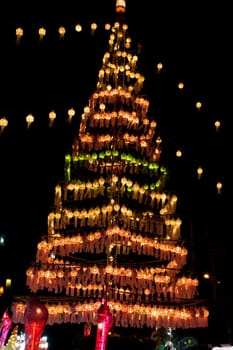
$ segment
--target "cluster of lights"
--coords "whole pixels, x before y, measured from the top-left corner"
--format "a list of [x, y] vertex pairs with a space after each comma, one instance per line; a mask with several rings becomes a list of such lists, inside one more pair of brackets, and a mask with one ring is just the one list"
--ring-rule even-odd
[[[181, 328], [185, 329], [190, 328], [203, 328], [207, 327], [209, 312], [205, 307], [195, 305], [191, 308], [179, 307], [151, 306], [130, 304], [123, 304], [120, 302], [109, 301], [108, 304], [110, 310], [115, 320], [115, 325], [121, 327], [133, 327], [142, 328], [145, 326], [150, 328], [161, 327]], [[90, 322], [95, 323], [97, 318], [97, 312], [101, 305], [101, 301], [95, 302], [94, 301], [75, 303], [74, 300], [68, 302], [62, 302], [54, 304], [45, 304], [48, 310], [48, 319], [47, 324], [50, 325], [66, 323], [70, 323], [77, 324]], [[20, 301], [12, 303], [12, 319], [17, 323], [23, 323], [25, 308], [25, 303]]]

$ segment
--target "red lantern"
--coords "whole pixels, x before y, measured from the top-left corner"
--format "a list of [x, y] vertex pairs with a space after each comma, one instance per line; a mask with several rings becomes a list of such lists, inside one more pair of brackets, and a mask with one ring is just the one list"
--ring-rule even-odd
[[95, 350], [105, 350], [106, 348], [107, 337], [108, 333], [112, 326], [113, 322], [113, 318], [110, 312], [110, 310], [107, 304], [106, 298], [102, 297], [102, 303], [97, 313], [97, 326], [96, 343]]
[[46, 307], [36, 298], [31, 298], [28, 302], [25, 310], [24, 319], [25, 342], [25, 350], [37, 350], [39, 349], [40, 339], [44, 330], [44, 328], [48, 318], [48, 311]]

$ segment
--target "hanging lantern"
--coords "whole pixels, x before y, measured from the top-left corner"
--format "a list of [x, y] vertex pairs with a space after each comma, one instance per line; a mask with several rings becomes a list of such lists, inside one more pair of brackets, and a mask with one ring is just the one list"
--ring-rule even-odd
[[196, 103], [196, 109], [199, 111], [201, 111], [202, 105], [203, 104], [199, 101], [197, 102]]
[[49, 127], [51, 127], [53, 125], [54, 121], [56, 118], [56, 112], [52, 110], [53, 111], [49, 112], [49, 121], [50, 119], [49, 123]]
[[160, 61], [157, 65], [157, 73], [158, 73], [162, 70], [163, 66], [163, 65]]
[[48, 311], [46, 307], [36, 298], [31, 298], [28, 302], [25, 310], [24, 317], [25, 344], [25, 350], [37, 350], [39, 349], [40, 339], [44, 329], [46, 323], [48, 318]]
[[106, 348], [107, 337], [108, 333], [112, 326], [113, 322], [113, 318], [111, 314], [105, 297], [104, 298], [103, 296], [101, 305], [98, 311], [97, 312], [97, 326], [96, 343], [95, 350], [105, 350]]
[[16, 28], [16, 43], [18, 44], [20, 41], [24, 33], [23, 29], [21, 27], [17, 27], [19, 28]]
[[181, 91], [184, 87], [184, 83], [183, 82], [179, 82], [178, 85], [178, 87]]
[[40, 27], [38, 31], [39, 35], [39, 39], [40, 41], [43, 40], [44, 36], [45, 38], [46, 33], [46, 29], [43, 27], [41, 27], [41, 29]]
[[82, 26], [80, 24], [76, 24], [75, 29], [76, 32], [81, 32], [82, 30]]
[[91, 26], [91, 34], [94, 35], [94, 33], [97, 28], [97, 24], [96, 23], [92, 23]]
[[71, 123], [72, 119], [75, 114], [75, 110], [72, 108], [71, 107], [68, 111], [68, 122]]
[[58, 30], [59, 34], [59, 38], [61, 39], [65, 39], [64, 38], [66, 31], [65, 27], [61, 26], [60, 26]]
[[198, 178], [200, 180], [203, 173], [203, 171], [202, 167], [199, 166], [197, 170]]
[[31, 127], [30, 126], [34, 121], [34, 116], [32, 114], [29, 114], [26, 116], [27, 128]]
[[0, 133], [2, 133], [2, 132], [8, 124], [8, 120], [4, 117], [3, 116], [0, 120]]
[[9, 331], [12, 326], [12, 322], [9, 314], [8, 311], [5, 311], [1, 320], [0, 329], [0, 348], [1, 350], [4, 346]]
[[216, 185], [218, 195], [219, 194], [221, 194], [222, 188], [222, 183], [220, 182], [219, 181]]
[[214, 124], [217, 132], [218, 132], [221, 124], [219, 120], [216, 120]]

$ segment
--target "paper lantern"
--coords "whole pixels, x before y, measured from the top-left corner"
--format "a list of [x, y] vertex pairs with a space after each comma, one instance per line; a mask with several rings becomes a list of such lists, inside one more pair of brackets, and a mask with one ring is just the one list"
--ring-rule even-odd
[[1, 320], [0, 327], [0, 349], [2, 349], [4, 347], [9, 331], [12, 326], [12, 322], [9, 314], [8, 311], [5, 311]]
[[27, 304], [24, 315], [24, 320], [25, 342], [25, 350], [38, 350], [39, 348], [40, 339], [44, 330], [44, 328], [48, 318], [48, 311], [46, 307], [36, 298], [30, 298]]
[[101, 305], [97, 313], [97, 326], [96, 343], [95, 350], [105, 350], [106, 348], [107, 337], [108, 333], [112, 326], [113, 322], [113, 318], [111, 314], [105, 297], [104, 298], [103, 296]]

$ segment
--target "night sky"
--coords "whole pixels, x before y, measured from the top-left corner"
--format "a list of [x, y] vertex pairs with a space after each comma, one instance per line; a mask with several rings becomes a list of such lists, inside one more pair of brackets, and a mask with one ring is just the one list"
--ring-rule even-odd
[[[199, 272], [212, 268], [222, 283], [222, 292], [229, 296], [229, 287], [232, 282], [231, 266], [232, 198], [233, 191], [232, 178], [232, 79], [232, 24], [229, 5], [212, 2], [205, 7], [200, 0], [182, 3], [165, 1], [160, 4], [150, 0], [139, 1], [129, 0], [127, 4], [127, 21], [132, 42], [139, 57], [139, 69], [145, 77], [144, 93], [150, 102], [149, 115], [155, 116], [163, 148], [162, 160], [170, 170], [169, 187], [178, 194], [178, 210], [183, 221], [182, 234], [190, 243], [192, 238], [196, 266]], [[4, 115], [10, 122], [0, 135], [0, 234], [6, 235], [6, 247], [0, 247], [1, 277], [16, 277], [13, 283], [22, 286], [25, 282], [25, 270], [35, 257], [37, 243], [46, 232], [49, 208], [53, 205], [54, 185], [63, 178], [63, 166], [64, 154], [70, 149], [73, 138], [78, 128], [79, 119], [90, 95], [94, 92], [103, 55], [108, 47], [108, 33], [104, 28], [105, 23], [115, 21], [115, 1], [111, 0], [87, 1], [83, 3], [70, 4], [56, 5], [50, 13], [34, 2], [33, 9], [29, 7], [23, 16], [22, 12], [0, 12], [0, 120]], [[53, 126], [49, 127], [48, 113], [53, 110], [58, 114]], [[15, 29], [20, 26], [24, 29], [24, 36], [16, 43]], [[25, 118], [31, 112], [35, 118], [34, 122], [28, 129]], [[76, 113], [71, 123], [67, 122], [69, 108], [74, 108]], [[39, 40], [38, 30], [42, 26], [47, 32], [43, 40]], [[64, 38], [59, 38], [58, 29], [61, 25], [67, 29]], [[196, 178], [198, 165], [205, 169], [200, 181]], [[217, 195], [216, 184], [219, 180], [223, 184], [222, 193]], [[98, 26], [95, 34], [91, 33], [90, 24], [94, 21]], [[83, 27], [83, 33], [77, 33], [74, 26], [79, 22]], [[176, 149], [182, 149], [183, 158], [176, 158]], [[164, 64], [163, 70], [157, 73], [157, 65], [160, 61]], [[217, 119], [222, 123], [217, 133], [214, 124]], [[204, 105], [198, 112], [195, 105], [198, 100]], [[180, 81], [184, 82], [184, 88], [181, 92], [177, 86]]]

